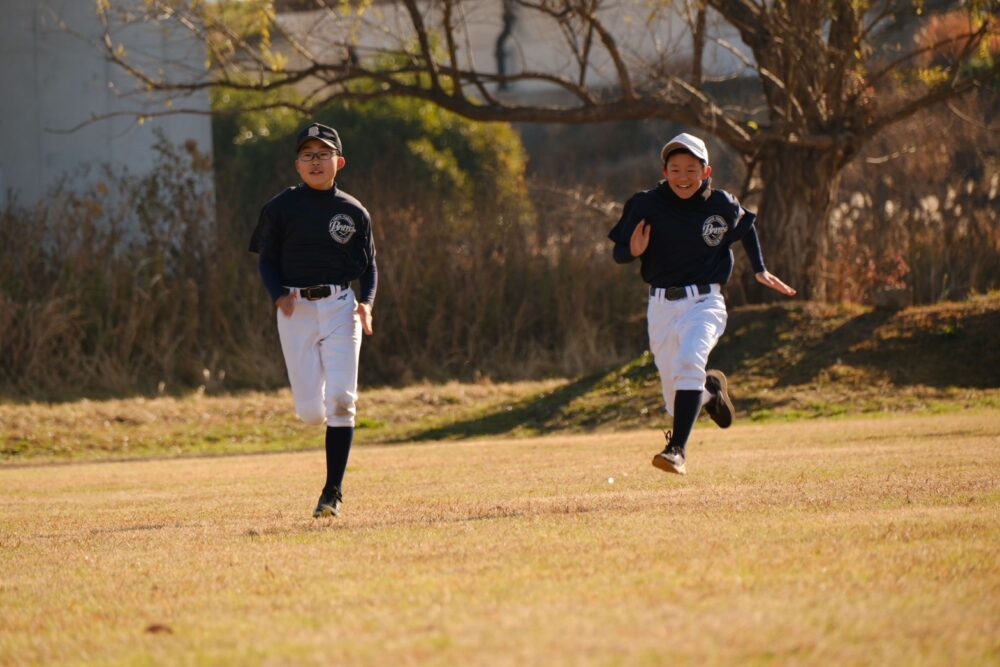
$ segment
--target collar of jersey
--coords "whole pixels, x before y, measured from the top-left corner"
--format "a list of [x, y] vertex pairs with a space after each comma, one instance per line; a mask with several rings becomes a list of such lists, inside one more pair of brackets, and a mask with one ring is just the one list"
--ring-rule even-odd
[[711, 183], [710, 179], [704, 179], [698, 191], [691, 197], [687, 199], [683, 199], [676, 195], [665, 180], [660, 181], [656, 188], [656, 192], [667, 201], [672, 204], [681, 205], [687, 205], [701, 203], [707, 201], [711, 193]]
[[338, 187], [336, 183], [328, 190], [321, 190], [313, 188], [301, 181], [300, 185], [302, 190], [307, 193], [318, 196], [331, 196], [336, 195], [338, 191]]

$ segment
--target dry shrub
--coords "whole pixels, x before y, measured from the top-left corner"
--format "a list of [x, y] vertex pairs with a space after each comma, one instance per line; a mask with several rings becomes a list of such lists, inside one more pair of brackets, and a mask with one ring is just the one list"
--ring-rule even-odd
[[[191, 146], [180, 149], [161, 142], [159, 168], [147, 178], [106, 172], [104, 182], [83, 193], [58, 191], [30, 210], [10, 205], [0, 217], [0, 393], [10, 396], [51, 399], [204, 389], [270, 388], [285, 385], [286, 377], [274, 323], [274, 310], [257, 276], [255, 256], [245, 251], [254, 220], [247, 212], [292, 180], [277, 168], [275, 183], [255, 183], [256, 202], [234, 186], [248, 172], [237, 162], [216, 174], [216, 202], [209, 187], [212, 165]], [[641, 310], [642, 292], [636, 281], [610, 264], [610, 247], [604, 236], [617, 213], [593, 206], [578, 193], [539, 187], [530, 196], [524, 182], [508, 194], [483, 194], [503, 190], [488, 173], [471, 180], [450, 197], [429, 189], [391, 154], [382, 163], [355, 170], [349, 190], [371, 205], [380, 257], [380, 287], [375, 313], [376, 334], [363, 347], [362, 382], [372, 384], [460, 378], [509, 379], [575, 374], [604, 366], [641, 350], [641, 328], [627, 319]]]
[[596, 369], [636, 351], [620, 333], [628, 313], [641, 303], [641, 289], [634, 281], [616, 289], [618, 273], [610, 262], [610, 246], [605, 237], [614, 215], [589, 207], [579, 194], [534, 186], [531, 191], [533, 207], [544, 214], [526, 221], [481, 209], [457, 226], [448, 222], [446, 212], [412, 192], [407, 209], [391, 210], [392, 202], [376, 199], [373, 207], [379, 251], [380, 287], [375, 309], [378, 334], [364, 343], [363, 375], [403, 383], [424, 379], [511, 379], [573, 374]]
[[[381, 263], [374, 337], [365, 340], [361, 378], [365, 385], [447, 379], [519, 379], [589, 372], [630, 357], [645, 348], [644, 295], [634, 267], [615, 267], [606, 235], [621, 209], [596, 202], [615, 200], [595, 186], [564, 187], [540, 176], [529, 180], [517, 163], [514, 137], [457, 124], [429, 143], [422, 110], [407, 110], [404, 123], [379, 133], [390, 112], [334, 118], [354, 141], [346, 189], [370, 206]], [[270, 304], [246, 247], [260, 205], [294, 179], [285, 136], [257, 153], [216, 152], [215, 199], [208, 187], [213, 167], [195, 149], [159, 145], [160, 168], [147, 178], [107, 173], [105, 182], [84, 193], [56, 192], [31, 210], [11, 204], [0, 215], [0, 392], [14, 396], [51, 398], [189, 389], [273, 388], [287, 383]], [[877, 289], [904, 286], [918, 303], [1000, 288], [1000, 172], [998, 136], [943, 108], [902, 123], [874, 140], [868, 152], [844, 172], [841, 202], [832, 220], [831, 296], [839, 301], [864, 301]], [[996, 99], [984, 92], [955, 106], [964, 118], [995, 125]], [[741, 258], [730, 292], [734, 302], [754, 301], [759, 293]], [[428, 159], [447, 165], [439, 174], [428, 167]]]
[[59, 189], [29, 211], [11, 203], [0, 217], [0, 245], [3, 255], [0, 273], [0, 386], [9, 394], [55, 398], [83, 393], [117, 394], [180, 386], [197, 386], [220, 371], [220, 359], [239, 360], [242, 339], [255, 337], [253, 326], [243, 326], [255, 318], [236, 286], [245, 283], [243, 259], [222, 240], [229, 232], [217, 226], [211, 189], [211, 165], [192, 143], [180, 149], [162, 141], [157, 145], [158, 168], [145, 178], [104, 170], [104, 180], [83, 193]]
[[829, 294], [836, 300], [868, 302], [879, 289], [901, 289], [909, 291], [914, 303], [930, 303], [1000, 288], [1000, 135], [986, 126], [997, 123], [998, 92], [984, 91], [910, 119], [877, 136], [863, 155], [844, 171], [840, 202], [834, 209], [831, 221], [833, 255]]
[[[623, 313], [641, 309], [642, 290], [632, 274], [623, 293], [609, 290], [610, 281], [625, 275], [612, 264], [606, 233], [617, 213], [592, 207], [575, 191], [555, 190], [525, 176], [526, 159], [520, 137], [508, 125], [470, 122], [419, 101], [397, 100], [347, 106], [334, 105], [317, 113], [316, 119], [336, 127], [344, 140], [347, 167], [338, 177], [338, 184], [365, 204], [372, 216], [379, 261], [379, 288], [374, 311], [376, 334], [362, 346], [361, 380], [368, 383], [490, 379], [506, 380], [570, 374], [602, 367], [640, 349], [618, 334], [627, 325]], [[220, 215], [242, 221], [244, 237], [248, 237], [258, 210], [267, 197], [295, 181], [288, 149], [299, 121], [282, 126], [273, 118], [255, 118], [251, 126], [270, 121], [267, 136], [236, 145], [231, 139], [217, 143]], [[216, 130], [220, 137], [239, 136], [242, 120], [227, 128], [220, 119]], [[255, 297], [265, 306], [264, 292], [258, 286]]]

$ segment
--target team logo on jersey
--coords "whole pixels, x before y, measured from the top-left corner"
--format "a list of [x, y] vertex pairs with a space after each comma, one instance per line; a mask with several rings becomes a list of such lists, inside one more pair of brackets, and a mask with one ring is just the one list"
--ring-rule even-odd
[[339, 243], [344, 244], [349, 241], [356, 231], [356, 226], [354, 221], [349, 215], [343, 214], [337, 214], [330, 220], [328, 229], [331, 237]]
[[718, 215], [713, 215], [704, 221], [702, 231], [703, 241], [710, 246], [715, 246], [719, 245], [728, 229], [728, 226], [724, 218]]

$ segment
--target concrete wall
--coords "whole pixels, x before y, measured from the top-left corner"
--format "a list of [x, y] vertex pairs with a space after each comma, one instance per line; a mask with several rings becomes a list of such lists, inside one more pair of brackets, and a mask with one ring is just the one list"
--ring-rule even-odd
[[[124, 116], [92, 123], [70, 133], [65, 131], [93, 117], [119, 111], [164, 109], [163, 102], [142, 94], [122, 98], [122, 93], [135, 90], [136, 84], [128, 75], [105, 60], [96, 43], [101, 31], [92, 0], [3, 0], [0, 24], [0, 206], [12, 195], [21, 204], [31, 205], [65, 177], [74, 185], [83, 185], [96, 178], [97, 166], [104, 164], [138, 173], [149, 171], [155, 156], [151, 148], [157, 141], [157, 128], [173, 143], [194, 139], [204, 153], [211, 152], [211, 127], [208, 115], [178, 115], [153, 119], [139, 126], [134, 117]], [[177, 67], [203, 68], [204, 50], [187, 36], [152, 24], [117, 30], [114, 41], [123, 43], [130, 54], [147, 62], [156, 62], [168, 70]], [[209, 105], [207, 93], [176, 101], [177, 106], [207, 110]]]
[[[321, 61], [335, 62], [344, 60], [345, 51], [340, 45], [356, 38], [358, 56], [363, 58], [376, 50], [397, 48], [413, 40], [412, 24], [401, 2], [375, 3], [362, 17], [345, 17], [338, 13], [324, 10], [285, 13], [279, 16], [280, 23]], [[611, 9], [600, 9], [598, 16], [610, 30], [626, 62], [633, 67], [632, 75], [638, 77], [644, 63], [658, 62], [687, 73], [693, 46], [689, 29], [676, 3], [651, 4], [642, 0], [623, 0]], [[522, 8], [517, 11], [510, 35], [505, 44], [508, 60], [507, 72], [512, 74], [531, 71], [554, 73], [574, 79], [579, 76], [579, 67], [568, 50], [558, 21]], [[503, 29], [503, 0], [469, 0], [462, 4], [462, 18], [468, 32], [459, 36], [458, 47], [463, 67], [472, 64], [483, 72], [497, 72], [496, 47], [497, 39]], [[706, 45], [703, 64], [705, 77], [727, 77], [746, 72], [746, 60], [750, 57], [737, 32], [713, 12], [709, 12], [708, 33], [742, 51], [740, 55], [710, 39]], [[598, 88], [617, 85], [617, 75], [613, 64], [595, 35], [591, 61], [586, 73], [586, 84]], [[544, 100], [563, 90], [549, 83], [535, 80], [516, 83], [502, 96], [527, 101]], [[428, 25], [435, 25], [440, 18], [427, 2], [421, 2]]]

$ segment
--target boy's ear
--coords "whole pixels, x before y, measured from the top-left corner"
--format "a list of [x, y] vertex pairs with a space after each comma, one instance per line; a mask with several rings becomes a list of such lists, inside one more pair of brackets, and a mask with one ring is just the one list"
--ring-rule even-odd
[[706, 165], [704, 169], [704, 170], [702, 181], [703, 180], [710, 178], [712, 172], [712, 168], [711, 165]]
[[342, 155], [338, 155], [337, 160], [337, 165], [338, 170], [343, 169], [346, 163], [346, 159]]

